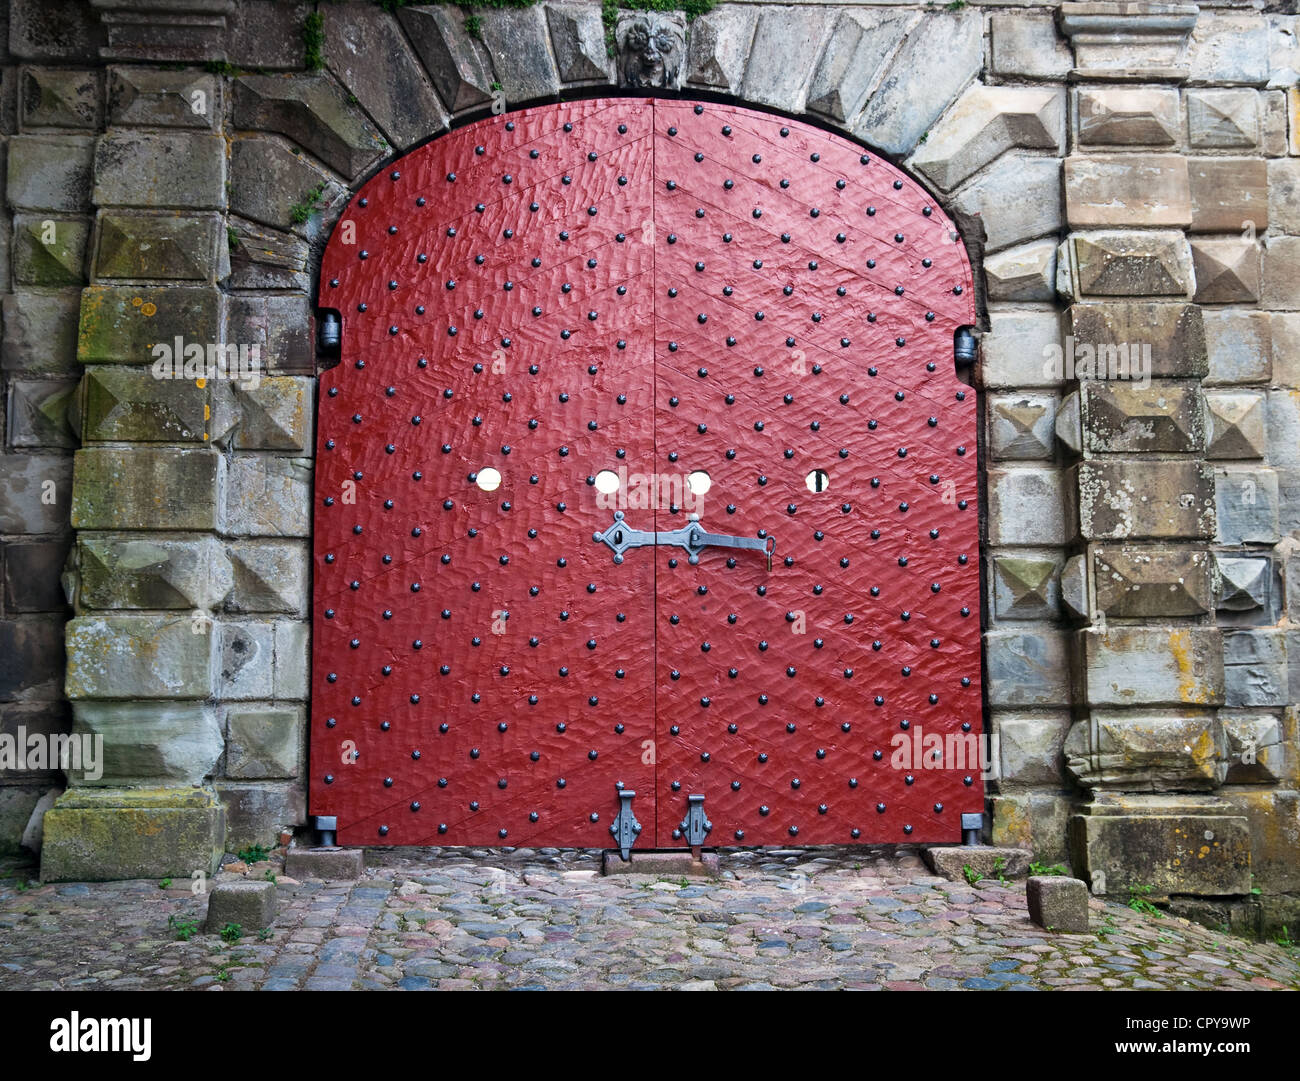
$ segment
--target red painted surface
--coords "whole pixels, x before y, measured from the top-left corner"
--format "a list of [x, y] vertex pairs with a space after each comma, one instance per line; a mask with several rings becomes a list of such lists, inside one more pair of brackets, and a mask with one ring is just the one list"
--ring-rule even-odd
[[[341, 843], [610, 846], [618, 783], [635, 790], [642, 845], [677, 846], [689, 794], [703, 792], [714, 844], [957, 841], [961, 813], [984, 810], [979, 768], [898, 768], [897, 739], [980, 735], [978, 543], [974, 397], [953, 374], [952, 333], [975, 320], [968, 262], [948, 220], [911, 179], [845, 140], [791, 121], [709, 103], [612, 99], [551, 106], [493, 118], [436, 139], [369, 181], [346, 210], [325, 254], [320, 302], [343, 314], [343, 362], [321, 378], [316, 514], [311, 813], [338, 815]], [[692, 566], [680, 547], [631, 548], [621, 562], [591, 535], [611, 525], [616, 505], [636, 530], [678, 530], [694, 509], [712, 534], [776, 537], [773, 569], [759, 552], [709, 547]], [[602, 469], [626, 473], [618, 502], [598, 499], [593, 480]], [[712, 486], [697, 505], [681, 483], [693, 471], [707, 472]], [[469, 478], [489, 466], [503, 475], [490, 494]], [[630, 495], [654, 482], [663, 498], [650, 505]], [[829, 474], [824, 492], [805, 486], [811, 470]]]

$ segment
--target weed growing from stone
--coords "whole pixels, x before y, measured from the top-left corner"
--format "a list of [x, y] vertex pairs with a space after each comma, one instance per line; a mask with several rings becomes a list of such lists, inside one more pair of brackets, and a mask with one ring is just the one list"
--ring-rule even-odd
[[1031, 876], [1041, 877], [1042, 876], [1054, 876], [1069, 877], [1069, 870], [1060, 864], [1048, 865], [1037, 862], [1031, 862], [1029, 866], [1029, 872]]
[[1151, 915], [1157, 918], [1163, 918], [1164, 914], [1148, 898], [1154, 888], [1150, 886], [1144, 886], [1130, 885], [1129, 890], [1129, 899], [1127, 903], [1129, 908], [1136, 912], [1147, 915]]
[[237, 854], [239, 859], [247, 864], [253, 864], [259, 862], [263, 862], [269, 860], [269, 850], [260, 844], [255, 844], [240, 850]]
[[220, 936], [223, 941], [232, 944], [238, 941], [243, 935], [242, 925], [235, 923], [227, 923], [220, 932]]
[[173, 913], [168, 919], [168, 928], [175, 932], [179, 941], [188, 941], [198, 932], [198, 919], [191, 917], [181, 917]]

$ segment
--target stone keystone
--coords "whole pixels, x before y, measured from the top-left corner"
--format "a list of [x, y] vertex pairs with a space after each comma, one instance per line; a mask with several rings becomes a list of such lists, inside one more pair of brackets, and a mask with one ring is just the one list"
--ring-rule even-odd
[[912, 159], [911, 165], [944, 190], [949, 190], [1012, 147], [1060, 151], [1064, 131], [1064, 91], [1047, 88], [992, 86], [974, 84], [959, 100], [927, 138]]

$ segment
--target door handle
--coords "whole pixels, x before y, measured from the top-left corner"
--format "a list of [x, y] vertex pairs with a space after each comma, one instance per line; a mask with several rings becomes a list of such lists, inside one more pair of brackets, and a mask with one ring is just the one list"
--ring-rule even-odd
[[613, 550], [615, 564], [623, 563], [625, 552], [631, 548], [662, 545], [680, 547], [686, 550], [690, 564], [698, 564], [700, 555], [707, 547], [723, 547], [763, 552], [767, 559], [767, 570], [771, 571], [775, 542], [774, 536], [752, 537], [708, 533], [699, 522], [698, 515], [691, 515], [688, 526], [668, 531], [646, 531], [627, 526], [624, 521], [624, 512], [616, 510], [613, 523], [606, 530], [593, 533], [593, 541], [605, 544]]

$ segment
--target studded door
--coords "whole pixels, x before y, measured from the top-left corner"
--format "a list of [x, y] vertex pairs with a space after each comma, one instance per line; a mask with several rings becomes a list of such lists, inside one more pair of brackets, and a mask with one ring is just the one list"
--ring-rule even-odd
[[809, 126], [718, 104], [610, 98], [528, 110], [469, 125], [408, 155], [364, 185], [337, 225], [322, 267], [321, 304], [342, 314], [342, 362], [322, 376], [317, 466], [311, 811], [337, 817], [341, 844], [687, 845], [738, 844], [957, 841], [962, 813], [984, 810], [975, 739], [981, 734], [974, 398], [953, 374], [953, 332], [974, 320], [968, 263], [950, 222], [915, 183], [872, 153]]

